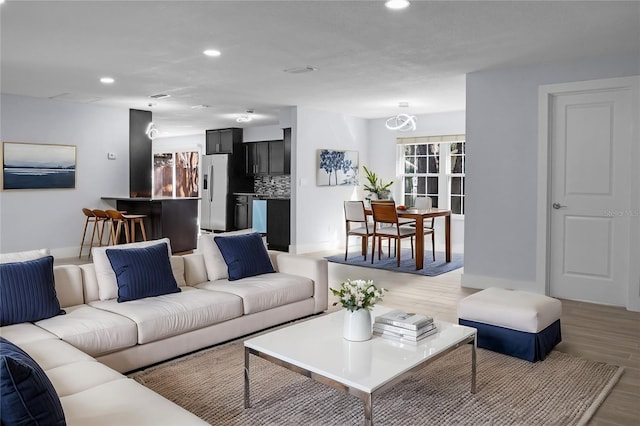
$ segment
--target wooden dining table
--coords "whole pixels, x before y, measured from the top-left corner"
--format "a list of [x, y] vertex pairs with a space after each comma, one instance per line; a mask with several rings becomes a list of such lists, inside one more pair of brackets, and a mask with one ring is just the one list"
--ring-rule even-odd
[[[446, 262], [451, 262], [451, 210], [434, 208], [424, 209], [409, 208], [405, 210], [397, 209], [398, 217], [415, 219], [416, 223], [416, 249], [415, 257], [416, 269], [423, 269], [424, 265], [424, 220], [436, 217], [445, 217], [445, 256]], [[365, 208], [366, 215], [372, 215], [372, 210], [369, 208]]]

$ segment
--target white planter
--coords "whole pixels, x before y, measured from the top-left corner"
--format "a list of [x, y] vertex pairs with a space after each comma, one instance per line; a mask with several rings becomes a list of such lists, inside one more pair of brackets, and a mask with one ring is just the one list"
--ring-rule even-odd
[[372, 335], [372, 329], [371, 318], [369, 310], [363, 309], [353, 311], [345, 310], [343, 329], [343, 337], [350, 341], [365, 341], [371, 339]]

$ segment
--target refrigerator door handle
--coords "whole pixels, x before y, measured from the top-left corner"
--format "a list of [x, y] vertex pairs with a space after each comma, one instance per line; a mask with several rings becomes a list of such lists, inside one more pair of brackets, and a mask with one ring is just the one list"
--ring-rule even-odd
[[213, 170], [213, 166], [210, 166], [210, 176], [211, 184], [209, 190], [209, 201], [212, 202], [213, 200], [213, 191], [215, 187]]

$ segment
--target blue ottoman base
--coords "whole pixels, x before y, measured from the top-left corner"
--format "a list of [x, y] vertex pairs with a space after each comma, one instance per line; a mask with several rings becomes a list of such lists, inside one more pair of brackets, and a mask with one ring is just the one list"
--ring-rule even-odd
[[478, 330], [477, 337], [477, 346], [483, 348], [533, 362], [544, 359], [549, 352], [561, 341], [561, 328], [559, 319], [538, 333], [530, 333], [463, 319], [461, 317], [459, 324], [475, 328]]

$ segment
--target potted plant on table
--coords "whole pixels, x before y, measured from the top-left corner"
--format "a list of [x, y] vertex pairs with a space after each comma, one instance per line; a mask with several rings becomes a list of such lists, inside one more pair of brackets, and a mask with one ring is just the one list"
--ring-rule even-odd
[[383, 287], [379, 289], [374, 285], [372, 280], [352, 280], [348, 279], [341, 283], [338, 290], [330, 288], [331, 292], [340, 299], [332, 305], [336, 306], [339, 302], [346, 309], [344, 322], [343, 333], [344, 338], [351, 341], [361, 341], [370, 340], [372, 333], [370, 310], [381, 300], [386, 291]]
[[376, 198], [381, 200], [385, 199], [389, 199], [391, 191], [390, 192], [389, 187], [393, 184], [393, 180], [387, 183], [383, 183], [382, 179], [378, 177], [376, 173], [373, 172], [363, 165], [363, 169], [368, 183], [364, 184], [364, 189], [370, 192], [370, 194], [375, 194]]

